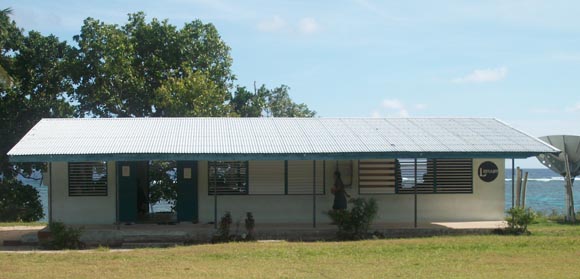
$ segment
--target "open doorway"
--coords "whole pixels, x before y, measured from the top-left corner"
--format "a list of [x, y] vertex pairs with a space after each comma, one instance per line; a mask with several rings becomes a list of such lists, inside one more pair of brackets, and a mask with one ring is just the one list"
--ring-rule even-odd
[[197, 162], [191, 161], [134, 161], [130, 162], [118, 162], [119, 183], [118, 194], [119, 221], [123, 223], [143, 223], [172, 224], [185, 221], [197, 222]]
[[147, 212], [140, 221], [147, 223], [174, 223], [177, 221], [176, 212], [176, 205], [178, 194], [177, 172], [176, 161], [150, 161], [149, 163], [147, 193], [147, 199], [143, 201], [142, 205], [147, 206]]

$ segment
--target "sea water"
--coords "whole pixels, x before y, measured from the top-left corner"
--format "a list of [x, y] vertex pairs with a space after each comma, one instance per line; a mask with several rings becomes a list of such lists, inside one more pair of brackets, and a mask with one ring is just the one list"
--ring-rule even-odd
[[[564, 211], [565, 195], [564, 178], [548, 169], [525, 169], [524, 172], [529, 172], [526, 194], [526, 206], [538, 211], [548, 214], [554, 212], [561, 213]], [[19, 177], [19, 180], [28, 185], [35, 187], [39, 192], [45, 215], [41, 221], [47, 221], [48, 203], [48, 195], [47, 188], [38, 177], [30, 178]], [[512, 193], [512, 180], [511, 169], [506, 169], [505, 186], [505, 209], [507, 210], [511, 207]], [[152, 212], [161, 212], [170, 210], [169, 203], [162, 202], [152, 207]], [[574, 187], [575, 207], [577, 212], [580, 211], [580, 186]]]
[[[548, 214], [555, 212], [560, 214], [564, 212], [565, 198], [566, 198], [565, 181], [563, 177], [548, 169], [523, 169], [524, 172], [528, 172], [528, 180], [526, 190], [526, 207], [530, 207], [536, 211], [542, 212]], [[506, 169], [505, 186], [505, 206], [506, 210], [510, 208], [512, 204], [512, 173], [511, 169]], [[573, 193], [575, 201], [575, 212], [580, 211], [580, 186], [576, 185], [573, 189]]]

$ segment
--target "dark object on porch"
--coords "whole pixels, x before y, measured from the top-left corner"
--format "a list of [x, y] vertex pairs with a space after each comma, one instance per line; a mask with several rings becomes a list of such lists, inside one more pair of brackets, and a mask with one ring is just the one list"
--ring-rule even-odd
[[370, 236], [368, 232], [370, 227], [378, 212], [378, 206], [376, 200], [372, 198], [367, 200], [362, 198], [356, 198], [349, 200], [353, 205], [352, 210], [332, 210], [327, 213], [332, 220], [338, 227], [337, 237], [341, 240], [359, 240], [369, 238]]
[[334, 186], [331, 191], [334, 195], [334, 199], [333, 208], [335, 210], [346, 210], [347, 206], [347, 194], [345, 188], [345, 186], [341, 179], [340, 172], [336, 171], [334, 174], [335, 182]]

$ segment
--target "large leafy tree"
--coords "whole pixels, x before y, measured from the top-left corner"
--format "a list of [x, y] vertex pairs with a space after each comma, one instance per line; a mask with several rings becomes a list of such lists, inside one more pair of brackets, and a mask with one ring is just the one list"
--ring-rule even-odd
[[296, 103], [289, 97], [289, 86], [283, 85], [270, 89], [263, 85], [259, 88], [255, 88], [253, 93], [244, 87], [238, 86], [230, 103], [233, 111], [239, 116], [244, 117], [258, 117], [262, 116], [273, 117], [314, 117], [317, 113], [314, 111], [309, 109], [308, 106], [302, 103]]
[[32, 31], [25, 35], [9, 18], [0, 16], [2, 30], [0, 38], [2, 45], [0, 56], [0, 63], [7, 74], [10, 78], [10, 82], [0, 83], [0, 117], [2, 125], [0, 125], [0, 172], [9, 177], [14, 175], [14, 168], [9, 164], [6, 154], [26, 132], [42, 118], [59, 117], [67, 117], [72, 116], [73, 110], [66, 93], [72, 91], [72, 85], [66, 77], [64, 59], [70, 50], [66, 43], [60, 41], [54, 36], [44, 36], [37, 32]]
[[[220, 106], [229, 99], [228, 90], [235, 78], [230, 69], [232, 62], [230, 55], [230, 49], [221, 39], [215, 27], [211, 24], [205, 24], [198, 20], [185, 24], [180, 30], [166, 21], [160, 21], [156, 19], [146, 22], [144, 13], [130, 14], [127, 23], [123, 26], [109, 24], [90, 18], [85, 20], [80, 34], [73, 38], [79, 45], [70, 61], [71, 75], [77, 87], [73, 97], [79, 104], [78, 115], [107, 117], [116, 116], [174, 116], [180, 114], [190, 116], [224, 116], [221, 108], [203, 109], [199, 106], [207, 106], [218, 105], [213, 101], [200, 101], [216, 98]], [[179, 105], [174, 99], [186, 99], [191, 106]], [[188, 92], [193, 88], [195, 93]]]
[[[15, 49], [16, 45], [21, 39], [21, 33], [16, 26], [14, 22], [11, 22], [9, 17], [12, 12], [11, 8], [7, 8], [0, 11], [0, 44], [2, 53], [2, 57], [11, 50]], [[8, 62], [3, 58], [0, 62], [0, 84], [7, 86], [10, 86], [12, 82], [12, 78], [4, 68], [3, 64]], [[15, 38], [11, 36], [17, 36]]]

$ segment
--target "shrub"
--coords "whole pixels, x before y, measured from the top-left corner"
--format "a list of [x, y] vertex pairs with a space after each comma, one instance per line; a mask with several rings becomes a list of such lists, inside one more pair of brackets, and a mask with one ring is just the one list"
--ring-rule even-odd
[[523, 234], [530, 234], [527, 228], [529, 224], [532, 224], [536, 218], [536, 213], [529, 208], [526, 209], [522, 207], [514, 207], [507, 211], [508, 215], [506, 219], [508, 226], [505, 231], [510, 234], [520, 235]]
[[80, 241], [80, 237], [83, 231], [83, 228], [76, 228], [68, 226], [60, 222], [52, 222], [49, 224], [49, 228], [51, 235], [50, 239], [46, 242], [42, 244], [45, 248], [50, 249], [56, 250], [71, 249], [79, 249], [84, 248], [85, 244]]
[[226, 212], [222, 217], [220, 220], [218, 228], [212, 239], [212, 242], [215, 243], [225, 242], [229, 242], [232, 238], [230, 234], [230, 229], [232, 222], [233, 222], [232, 217], [230, 212]]
[[23, 185], [20, 181], [13, 179], [6, 179], [0, 182], [0, 222], [32, 222], [37, 221], [44, 216], [43, 210], [38, 191], [34, 187], [27, 185]]
[[370, 237], [368, 231], [378, 212], [378, 206], [375, 199], [372, 198], [368, 200], [361, 198], [354, 198], [349, 201], [352, 205], [352, 210], [332, 210], [327, 213], [332, 220], [338, 227], [338, 231], [337, 235], [339, 239], [346, 240], [358, 240]]
[[246, 235], [244, 238], [244, 239], [249, 241], [255, 239], [254, 231], [255, 227], [255, 221], [252, 213], [251, 212], [247, 212], [245, 222], [245, 226], [247, 234]]

